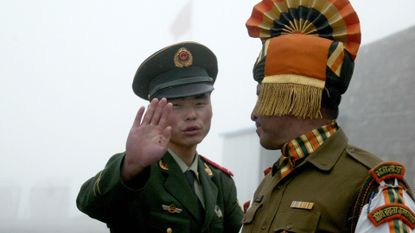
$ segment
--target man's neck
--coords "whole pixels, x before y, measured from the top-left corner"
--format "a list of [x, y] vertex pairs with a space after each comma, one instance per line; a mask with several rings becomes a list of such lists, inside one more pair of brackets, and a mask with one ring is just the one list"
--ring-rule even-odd
[[320, 127], [324, 125], [328, 124], [333, 120], [325, 119], [308, 119], [306, 120], [300, 120], [295, 124], [293, 124], [292, 134], [290, 138], [291, 139], [286, 142], [292, 141], [291, 140], [296, 138], [303, 134], [304, 134], [312, 130]]
[[180, 147], [180, 148], [175, 146], [169, 145], [169, 149], [171, 150], [178, 156], [186, 163], [186, 165], [190, 166], [192, 163], [196, 154], [196, 146], [192, 147]]

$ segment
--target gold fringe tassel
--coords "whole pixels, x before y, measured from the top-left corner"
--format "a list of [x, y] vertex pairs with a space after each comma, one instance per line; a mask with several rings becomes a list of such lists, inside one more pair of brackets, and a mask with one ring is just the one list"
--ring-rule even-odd
[[260, 92], [257, 103], [254, 110], [256, 114], [266, 116], [277, 116], [292, 115], [301, 119], [309, 118], [314, 119], [322, 117], [320, 109], [321, 109], [321, 102], [323, 89], [318, 87], [287, 83], [262, 83]]

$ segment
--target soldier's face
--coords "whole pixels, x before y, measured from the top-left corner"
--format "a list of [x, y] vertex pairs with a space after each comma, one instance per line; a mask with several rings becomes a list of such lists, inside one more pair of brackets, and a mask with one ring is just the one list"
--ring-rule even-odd
[[210, 128], [212, 116], [212, 110], [210, 98], [210, 93], [194, 96], [168, 100], [173, 104], [173, 109], [169, 117], [168, 122], [172, 129], [172, 136], [170, 142], [170, 147], [193, 147], [200, 143], [208, 133]]
[[[256, 127], [256, 131], [260, 139], [260, 143], [264, 148], [273, 150], [281, 148], [283, 144], [289, 142], [293, 137], [293, 132], [292, 130], [298, 120], [294, 117], [290, 116], [263, 116], [259, 115], [252, 111], [251, 120], [255, 122]], [[259, 95], [260, 89], [260, 84], [257, 87], [257, 95]]]

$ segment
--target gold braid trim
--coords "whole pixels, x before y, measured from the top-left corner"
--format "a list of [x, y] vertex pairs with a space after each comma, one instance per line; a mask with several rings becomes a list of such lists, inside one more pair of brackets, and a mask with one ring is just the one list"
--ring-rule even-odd
[[98, 174], [94, 184], [93, 191], [95, 197], [102, 194], [101, 190], [100, 189], [100, 183], [102, 175], [102, 171], [101, 170]]
[[297, 75], [276, 75], [265, 77], [262, 82], [261, 89], [254, 112], [258, 115], [269, 116], [277, 116], [292, 115], [299, 118], [309, 118], [313, 119], [322, 117], [321, 112], [321, 108], [322, 90], [323, 92], [325, 81]]

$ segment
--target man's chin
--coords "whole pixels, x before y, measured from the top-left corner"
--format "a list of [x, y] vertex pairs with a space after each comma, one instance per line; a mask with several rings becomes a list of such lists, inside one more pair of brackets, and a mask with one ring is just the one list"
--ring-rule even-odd
[[270, 143], [267, 141], [260, 139], [260, 143], [262, 147], [268, 150], [277, 150], [281, 148], [279, 147], [274, 144]]

